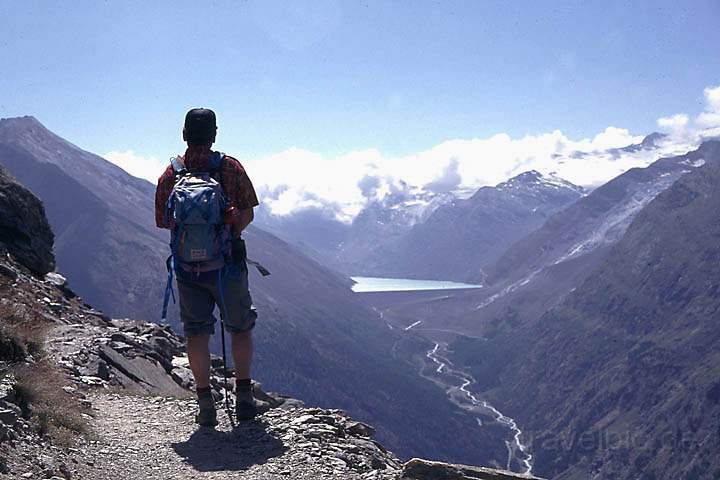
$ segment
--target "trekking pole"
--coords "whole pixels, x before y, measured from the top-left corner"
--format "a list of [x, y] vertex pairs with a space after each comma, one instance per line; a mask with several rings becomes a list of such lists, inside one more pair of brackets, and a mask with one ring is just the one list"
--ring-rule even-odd
[[223, 371], [225, 395], [225, 406], [226, 410], [230, 416], [229, 392], [227, 373], [227, 361], [224, 329], [224, 317], [226, 316], [226, 312], [223, 288], [222, 282], [224, 266], [219, 272], [217, 285], [219, 294], [222, 311], [220, 315], [221, 341], [222, 343]]
[[228, 378], [227, 371], [227, 364], [226, 351], [224, 329], [224, 324], [223, 315], [221, 315], [221, 339], [222, 345], [223, 367], [224, 386], [225, 392], [225, 406], [226, 410], [230, 411], [229, 398]]

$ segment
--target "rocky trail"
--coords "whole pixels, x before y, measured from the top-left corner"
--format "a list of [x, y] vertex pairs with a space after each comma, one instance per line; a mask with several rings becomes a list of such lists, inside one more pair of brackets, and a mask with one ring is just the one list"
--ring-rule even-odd
[[278, 478], [317, 479], [373, 479], [398, 478], [401, 463], [369, 438], [371, 428], [350, 420], [339, 411], [303, 408], [273, 409], [256, 420], [233, 425], [224, 411], [219, 415], [220, 425], [214, 429], [198, 427], [193, 420], [195, 405], [194, 400], [96, 393], [89, 396], [95, 415], [93, 426], [97, 437], [82, 447], [86, 460], [77, 467], [77, 477], [95, 480], [115, 478], [136, 479], [160, 478], [165, 479], [273, 479]]
[[[374, 428], [351, 419], [342, 411], [303, 407], [302, 401], [263, 391], [259, 384], [255, 384], [255, 397], [269, 409], [254, 421], [233, 423], [225, 411], [219, 412], [220, 425], [214, 429], [198, 427], [194, 422], [196, 403], [191, 390], [193, 383], [182, 341], [167, 327], [134, 320], [110, 319], [86, 306], [73, 297], [61, 277], [53, 276], [43, 282], [20, 273], [14, 278], [15, 286], [36, 287], [17, 289], [16, 298], [39, 307], [52, 323], [45, 342], [45, 360], [55, 365], [66, 380], [61, 393], [77, 401], [88, 434], [78, 436], [66, 451], [58, 450], [56, 456], [41, 453], [49, 447], [39, 437], [21, 443], [23, 453], [36, 451], [38, 462], [20, 455], [9, 459], [9, 478], [67, 478], [92, 480], [121, 479], [328, 478], [397, 478], [403, 463], [372, 439]], [[219, 358], [214, 358], [212, 383], [216, 397], [221, 401], [223, 392]], [[37, 299], [37, 289], [45, 295]]]

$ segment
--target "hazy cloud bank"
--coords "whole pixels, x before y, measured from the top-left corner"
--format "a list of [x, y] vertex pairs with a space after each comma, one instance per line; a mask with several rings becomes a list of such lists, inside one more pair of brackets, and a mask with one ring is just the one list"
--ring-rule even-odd
[[[645, 166], [661, 156], [684, 152], [698, 144], [702, 137], [720, 133], [720, 86], [704, 89], [705, 109], [692, 120], [688, 114], [678, 113], [658, 119], [658, 128], [668, 134], [654, 149], [621, 149], [627, 146], [640, 143], [645, 136], [631, 133], [626, 129], [611, 126], [591, 138], [573, 140], [558, 130], [514, 139], [503, 132], [486, 138], [448, 140], [428, 150], [401, 157], [386, 156], [376, 149], [353, 151], [343, 155], [330, 157], [301, 148], [293, 148], [262, 158], [241, 159], [249, 173], [264, 204], [276, 215], [284, 215], [302, 209], [319, 209], [346, 221], [351, 220], [367, 202], [410, 190], [415, 186], [437, 193], [461, 190], [468, 191], [497, 183], [532, 168], [546, 174], [553, 172], [571, 182], [585, 186], [596, 186], [631, 168]], [[104, 156], [134, 175], [155, 181], [166, 164], [154, 158], [146, 159], [130, 150], [123, 152], [110, 152]]]

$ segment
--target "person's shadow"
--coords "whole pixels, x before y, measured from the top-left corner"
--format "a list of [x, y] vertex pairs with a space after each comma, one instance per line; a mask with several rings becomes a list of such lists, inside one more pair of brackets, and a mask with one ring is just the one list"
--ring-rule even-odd
[[281, 440], [266, 431], [266, 424], [261, 420], [256, 420], [241, 422], [235, 425], [231, 431], [223, 431], [200, 427], [185, 441], [172, 444], [172, 448], [185, 462], [199, 471], [234, 471], [245, 470], [254, 465], [265, 463], [268, 459], [282, 455], [287, 449]]

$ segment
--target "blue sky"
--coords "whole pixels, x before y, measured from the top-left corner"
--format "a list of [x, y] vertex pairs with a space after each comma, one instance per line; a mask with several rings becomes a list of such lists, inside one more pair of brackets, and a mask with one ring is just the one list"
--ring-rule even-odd
[[34, 115], [56, 133], [96, 153], [131, 150], [140, 158], [165, 159], [181, 149], [179, 132], [184, 111], [193, 106], [207, 106], [217, 110], [220, 126], [219, 144], [240, 158], [265, 158], [294, 147], [330, 157], [373, 148], [390, 157], [413, 155], [453, 139], [489, 138], [500, 133], [516, 138], [558, 130], [571, 139], [591, 138], [613, 125], [637, 135], [655, 130], [657, 118], [679, 112], [700, 113], [706, 102], [702, 89], [720, 83], [720, 4], [717, 0], [675, 1], [425, 1], [339, 2], [323, 0], [284, 2], [252, 1], [177, 2], [161, 1], [0, 1], [0, 116]]
[[269, 2], [1, 1], [0, 116], [33, 114], [57, 132], [97, 152], [130, 148], [154, 156], [165, 156], [176, 147], [179, 120], [190, 105], [208, 105], [217, 109], [223, 130], [234, 138], [229, 143], [244, 154], [268, 154], [294, 145], [329, 154], [369, 147], [400, 154], [427, 148], [449, 138], [480, 137], [503, 131], [515, 136], [559, 129], [573, 137], [590, 136], [612, 124], [638, 132], [652, 130], [657, 117], [702, 103], [702, 89], [720, 78], [720, 1], [434, 2], [287, 2], [292, 8]]

